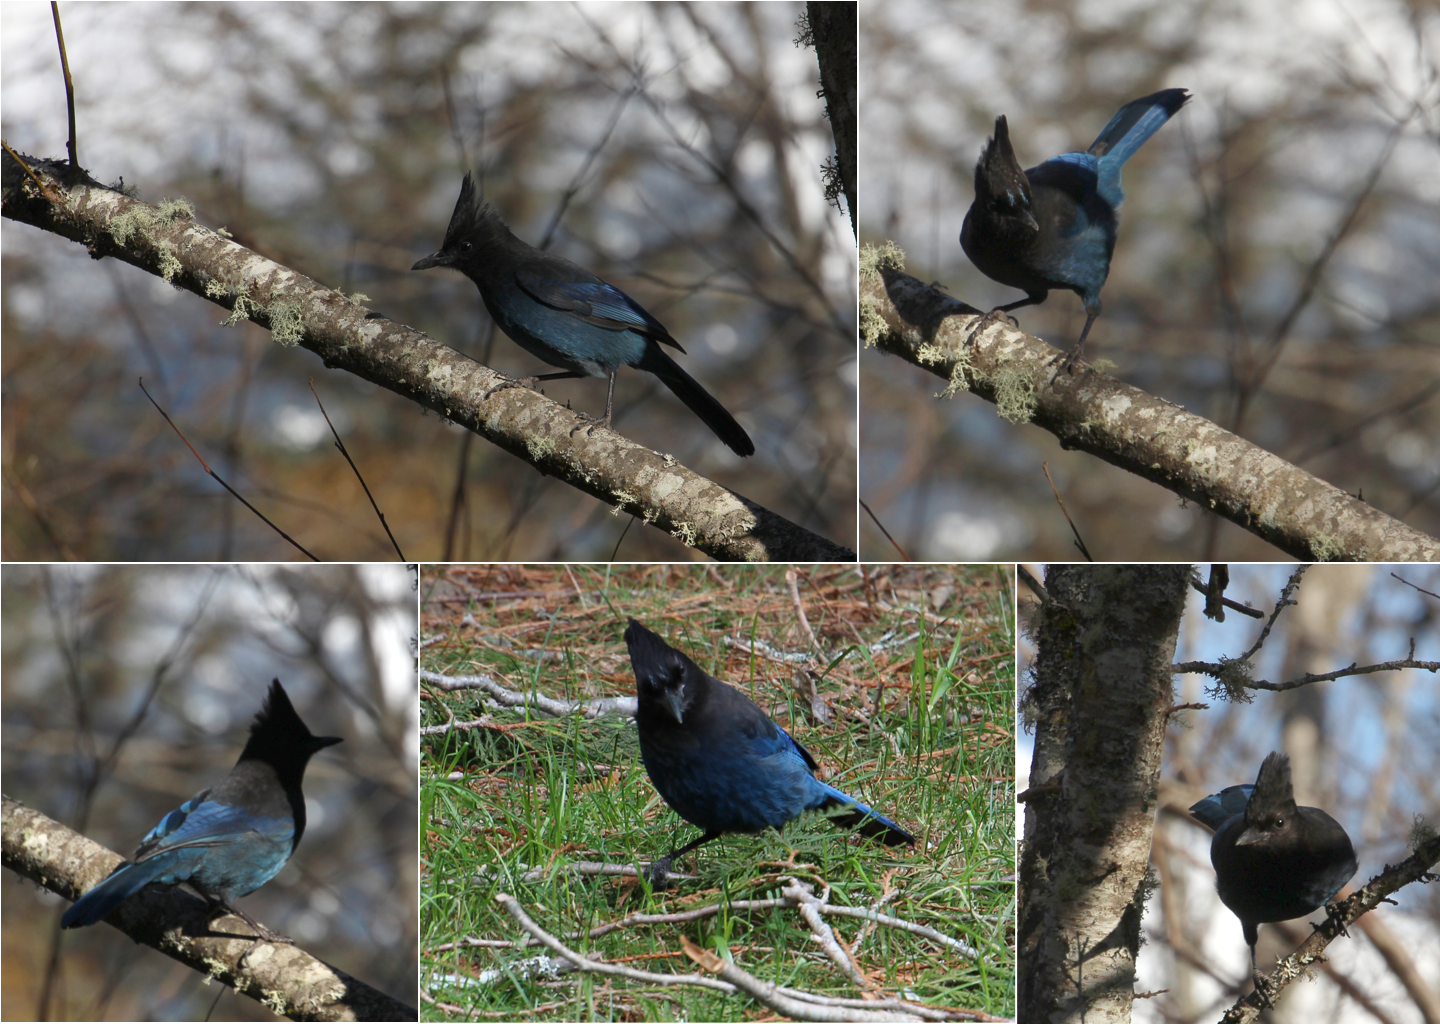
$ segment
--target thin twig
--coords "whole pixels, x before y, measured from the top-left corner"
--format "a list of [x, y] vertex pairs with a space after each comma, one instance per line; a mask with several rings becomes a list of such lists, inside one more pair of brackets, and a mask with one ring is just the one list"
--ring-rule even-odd
[[210, 468], [203, 458], [174, 423], [165, 411], [146, 390], [141, 377], [138, 385], [158, 411], [200, 463], [206, 472], [232, 495], [280, 536], [302, 553], [314, 561], [321, 561], [260, 512], [237, 492], [214, 471]]
[[908, 554], [891, 535], [868, 505], [863, 499], [857, 499], [860, 505], [869, 516], [877, 527], [896, 550], [904, 561], [908, 562], [912, 561]]
[[406, 560], [386, 521], [386, 517], [379, 509], [361, 474], [345, 446], [318, 396], [311, 377], [309, 386], [326, 421], [332, 432], [336, 445], [354, 472], [393, 546], [400, 561], [405, 562]]
[[77, 149], [77, 134], [74, 89], [66, 51], [58, 8], [58, 3], [52, 0], [52, 13], [62, 66], [67, 102], [69, 135], [68, 142], [68, 151], [71, 168], [77, 172], [80, 168]]
[[1048, 462], [1041, 462], [1044, 473], [1052, 488], [1055, 498], [1071, 529], [1074, 536], [1076, 545], [1087, 561], [1094, 563], [1094, 559], [1088, 550], [1063, 501], [1049, 472]]

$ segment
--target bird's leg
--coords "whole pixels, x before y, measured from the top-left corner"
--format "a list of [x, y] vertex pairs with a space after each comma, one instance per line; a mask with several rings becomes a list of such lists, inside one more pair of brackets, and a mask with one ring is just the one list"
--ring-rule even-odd
[[558, 379], [579, 378], [587, 375], [574, 371], [565, 371], [540, 375], [533, 375], [522, 377], [512, 377], [493, 371], [503, 378], [501, 382], [486, 391], [482, 398], [487, 399], [497, 392], [513, 388], [522, 388], [543, 393], [538, 382]]
[[718, 837], [723, 833], [719, 831], [707, 831], [697, 839], [651, 863], [644, 873], [646, 878], [650, 883], [654, 891], [662, 891], [667, 887], [669, 869], [674, 859], [697, 848], [697, 847]]
[[1273, 991], [1269, 978], [1259, 972], [1256, 960], [1255, 947], [1250, 945], [1250, 954], [1252, 973], [1252, 979], [1255, 989], [1256, 996], [1262, 1009], [1273, 1006]]
[[1083, 346], [1089, 331], [1100, 313], [1100, 306], [1098, 302], [1093, 310], [1087, 309], [1087, 319], [1078, 340], [1065, 357], [1061, 368], [1066, 372], [1073, 374], [1073, 367], [1083, 354]]
[[588, 436], [597, 425], [610, 430], [615, 380], [618, 370], [618, 366], [610, 371], [605, 414], [603, 419], [597, 420], [583, 412], [576, 413], [582, 422], [577, 424], [570, 432], [572, 437], [576, 431], [584, 428]]

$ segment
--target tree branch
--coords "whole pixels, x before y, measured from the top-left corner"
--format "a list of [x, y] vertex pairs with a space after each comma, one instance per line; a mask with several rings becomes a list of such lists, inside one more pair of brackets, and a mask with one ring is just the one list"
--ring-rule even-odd
[[[1387, 864], [1381, 873], [1369, 881], [1366, 885], [1332, 907], [1326, 921], [1320, 923], [1296, 951], [1279, 962], [1269, 978], [1272, 998], [1295, 980], [1307, 974], [1308, 965], [1323, 958], [1323, 951], [1349, 925], [1384, 902], [1395, 902], [1387, 898], [1401, 888], [1416, 881], [1432, 881], [1435, 877], [1427, 873], [1440, 859], [1440, 835], [1431, 832], [1420, 837], [1411, 857], [1393, 867]], [[1221, 1018], [1222, 1024], [1247, 1024], [1257, 1019], [1262, 1009], [1256, 993], [1252, 991], [1241, 998]]]
[[[246, 925], [234, 916], [215, 917], [202, 901], [180, 890], [159, 891], [149, 888], [123, 902], [105, 921], [131, 937], [265, 1005], [270, 1011], [297, 1021], [386, 1021], [418, 1019], [416, 1010], [335, 969], [293, 945], [261, 943], [257, 946]], [[65, 898], [76, 899], [113, 871], [124, 858], [7, 796], [3, 798], [3, 866]]]
[[1015, 423], [1030, 422], [1054, 434], [1065, 448], [1081, 450], [1160, 485], [1236, 523], [1295, 558], [1307, 561], [1440, 561], [1440, 541], [1414, 529], [1203, 418], [1083, 366], [1073, 376], [1056, 370], [1056, 351], [1039, 339], [1011, 328], [989, 329], [966, 346], [976, 310], [902, 272], [902, 254], [892, 246], [862, 253], [860, 290], [861, 332], [865, 344], [900, 357], [947, 380], [946, 398], [966, 389], [997, 405], [1000, 414]]
[[422, 405], [471, 430], [547, 474], [672, 535], [716, 559], [742, 561], [855, 561], [855, 553], [681, 466], [673, 457], [647, 449], [609, 430], [587, 430], [579, 415], [531, 390], [512, 388], [485, 395], [506, 377], [415, 330], [376, 314], [344, 295], [244, 247], [197, 223], [187, 202], [173, 201], [153, 206], [110, 189], [58, 162], [21, 157], [60, 197], [53, 205], [34, 187], [15, 158], [0, 158], [4, 192], [3, 215], [84, 244], [94, 259], [113, 256], [232, 311], [227, 325], [247, 319], [269, 330], [280, 345], [299, 345], [319, 355], [327, 367], [346, 370]]

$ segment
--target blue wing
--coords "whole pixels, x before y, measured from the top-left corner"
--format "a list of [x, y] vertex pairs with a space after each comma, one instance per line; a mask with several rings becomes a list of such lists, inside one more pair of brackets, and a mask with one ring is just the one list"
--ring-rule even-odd
[[531, 297], [546, 305], [566, 312], [590, 324], [612, 331], [633, 330], [684, 351], [661, 323], [621, 290], [601, 281], [569, 281], [546, 277], [526, 267], [516, 270], [516, 280]]

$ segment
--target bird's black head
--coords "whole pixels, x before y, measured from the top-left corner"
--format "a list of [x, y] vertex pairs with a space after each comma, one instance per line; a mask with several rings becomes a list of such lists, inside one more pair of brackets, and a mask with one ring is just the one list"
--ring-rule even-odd
[[261, 760], [273, 765], [284, 781], [292, 778], [298, 784], [310, 757], [322, 749], [342, 742], [342, 737], [314, 736], [298, 715], [277, 678], [272, 683], [261, 709], [257, 714], [250, 730], [250, 736], [239, 760]]
[[1019, 219], [1038, 232], [1039, 227], [1030, 211], [1031, 196], [1029, 182], [1015, 155], [1009, 136], [1006, 117], [1002, 115], [996, 118], [994, 137], [988, 141], [975, 170], [975, 198], [992, 214]]
[[477, 258], [485, 244], [507, 237], [513, 237], [497, 211], [485, 201], [471, 173], [467, 172], [462, 183], [462, 188], [440, 250], [419, 260], [412, 267], [412, 271], [440, 267], [452, 267], [463, 270], [467, 263]]
[[685, 715], [693, 710], [702, 698], [709, 679], [689, 658], [632, 618], [624, 635], [637, 682], [637, 699], [643, 713], [660, 713], [678, 724], [684, 724]]
[[1281, 834], [1291, 828], [1298, 811], [1293, 795], [1289, 757], [1278, 752], [1271, 752], [1262, 763], [1253, 792], [1246, 806], [1244, 830], [1235, 845], [1251, 845]]

